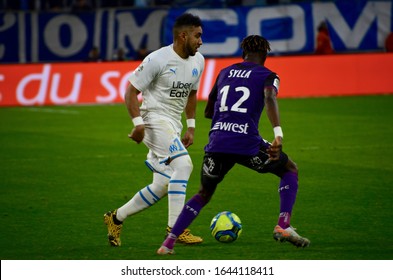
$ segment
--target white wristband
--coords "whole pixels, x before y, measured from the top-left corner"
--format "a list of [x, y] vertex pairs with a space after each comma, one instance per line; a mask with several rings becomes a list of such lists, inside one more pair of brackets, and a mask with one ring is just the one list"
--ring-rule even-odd
[[134, 125], [134, 126], [143, 125], [144, 125], [144, 122], [142, 117], [140, 116], [133, 118], [132, 121]]
[[188, 129], [189, 128], [195, 128], [195, 119], [188, 119], [186, 121]]
[[274, 134], [275, 137], [281, 136], [279, 137], [283, 138], [283, 134], [282, 129], [280, 126], [277, 126], [273, 128]]

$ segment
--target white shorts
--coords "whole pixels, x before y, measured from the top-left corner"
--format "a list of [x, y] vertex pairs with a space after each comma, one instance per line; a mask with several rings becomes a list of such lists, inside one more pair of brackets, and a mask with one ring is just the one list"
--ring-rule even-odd
[[148, 160], [151, 160], [156, 157], [159, 164], [165, 164], [169, 158], [173, 159], [180, 156], [189, 154], [187, 150], [182, 143], [180, 136], [182, 127], [176, 126], [174, 121], [172, 122], [168, 119], [161, 116], [154, 114], [150, 113], [143, 116], [145, 124], [145, 135], [143, 141], [145, 145], [149, 148]]
[[164, 163], [160, 163], [160, 162], [157, 156], [150, 150], [147, 156], [147, 160], [145, 160], [145, 163], [148, 168], [153, 172], [158, 173], [167, 178], [170, 179], [173, 173], [173, 169], [168, 165]]

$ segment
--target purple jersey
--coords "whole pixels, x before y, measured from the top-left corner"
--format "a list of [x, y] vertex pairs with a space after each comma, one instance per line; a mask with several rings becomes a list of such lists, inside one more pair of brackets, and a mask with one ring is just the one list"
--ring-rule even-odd
[[209, 142], [205, 147], [205, 152], [212, 152], [238, 154], [245, 155], [255, 155], [259, 150], [263, 138], [259, 135], [258, 127], [261, 114], [264, 107], [264, 87], [275, 87], [278, 93], [279, 79], [277, 75], [265, 67], [251, 62], [242, 62], [230, 66], [220, 71], [214, 86], [209, 95], [209, 101], [214, 102], [214, 112], [211, 129], [209, 135]]

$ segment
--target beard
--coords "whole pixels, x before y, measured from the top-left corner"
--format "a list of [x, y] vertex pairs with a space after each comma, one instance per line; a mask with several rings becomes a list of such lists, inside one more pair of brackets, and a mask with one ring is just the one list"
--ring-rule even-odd
[[187, 44], [186, 47], [187, 54], [190, 56], [195, 56], [196, 52], [197, 52], [191, 45]]

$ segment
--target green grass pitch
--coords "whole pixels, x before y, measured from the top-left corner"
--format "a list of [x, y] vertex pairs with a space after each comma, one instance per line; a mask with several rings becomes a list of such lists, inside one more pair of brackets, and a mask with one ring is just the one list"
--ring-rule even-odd
[[[375, 96], [300, 99], [279, 99], [284, 139], [284, 149], [299, 166], [300, 184], [292, 221], [298, 232], [311, 240], [311, 247], [300, 250], [289, 244], [274, 242], [271, 232], [277, 221], [279, 200], [277, 190], [279, 179], [270, 174], [258, 174], [237, 165], [219, 186], [214, 197], [191, 226], [192, 232], [203, 237], [204, 243], [194, 246], [176, 245], [176, 254], [171, 259], [303, 260], [393, 260], [392, 224], [393, 214], [393, 95]], [[2, 260], [161, 260], [169, 257], [154, 254], [163, 240], [167, 219], [167, 199], [163, 198], [157, 205], [126, 220], [123, 229], [121, 248], [113, 248], [108, 245], [103, 217], [104, 212], [123, 205], [142, 187], [151, 182], [151, 174], [144, 164], [147, 149], [143, 144], [138, 145], [126, 138], [132, 127], [124, 104], [100, 106], [79, 106], [0, 108], [0, 207], [1, 225], [0, 256]], [[242, 235], [235, 243], [221, 245], [210, 236], [209, 222], [215, 214], [224, 210], [232, 211], [241, 218], [243, 225]], [[187, 200], [198, 190], [200, 167], [211, 121], [203, 118], [204, 102], [199, 102], [195, 143], [189, 150], [194, 163], [194, 170], [188, 186]], [[261, 124], [262, 132], [266, 139], [272, 140], [272, 130], [263, 113]]]

